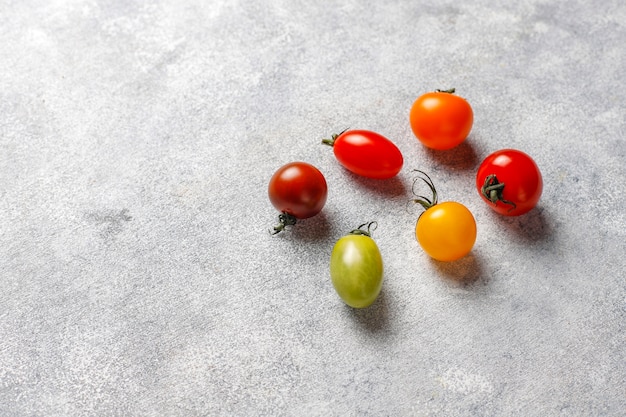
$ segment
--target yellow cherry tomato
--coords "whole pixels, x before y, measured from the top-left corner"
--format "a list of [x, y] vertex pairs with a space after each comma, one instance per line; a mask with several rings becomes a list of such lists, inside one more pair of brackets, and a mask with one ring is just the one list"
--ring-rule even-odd
[[421, 215], [416, 224], [416, 237], [420, 245], [427, 254], [436, 260], [445, 261], [452, 261], [461, 258], [470, 252], [475, 242], [477, 233], [475, 220], [471, 212], [463, 205], [457, 202], [443, 202], [432, 206]]
[[415, 194], [414, 190], [416, 179], [413, 184], [413, 192], [417, 197], [414, 202], [418, 203], [426, 209], [418, 219], [415, 230], [417, 241], [426, 253], [433, 258], [440, 261], [453, 261], [461, 258], [470, 252], [475, 242], [477, 233], [476, 223], [472, 213], [463, 204], [456, 202], [448, 202], [438, 203], [437, 193], [433, 183], [429, 176], [422, 171], [415, 170], [425, 177], [418, 177], [427, 184], [433, 194], [431, 198]]

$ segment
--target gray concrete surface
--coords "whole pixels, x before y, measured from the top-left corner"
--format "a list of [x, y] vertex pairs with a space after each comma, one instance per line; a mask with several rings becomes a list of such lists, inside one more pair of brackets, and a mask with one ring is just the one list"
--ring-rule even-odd
[[[477, 1], [192, 1], [0, 0], [0, 416], [623, 416], [626, 409], [626, 260], [626, 143], [626, 4], [622, 1], [481, 0]], [[459, 200], [472, 210], [479, 226], [476, 246], [468, 257], [450, 264], [433, 262], [420, 250], [413, 233], [419, 209], [406, 205], [415, 167], [430, 172], [444, 200]], [[520, 218], [498, 218], [478, 197], [472, 184], [476, 168], [486, 154], [508, 146], [531, 153], [543, 172], [546, 187], [538, 209]], [[382, 297], [369, 309], [356, 311], [344, 306], [331, 287], [328, 266], [333, 242], [360, 223], [377, 220], [375, 235], [386, 266]], [[272, 238], [267, 231], [277, 219], [266, 193], [268, 179], [281, 164], [302, 159], [320, 167], [329, 184], [329, 198], [322, 214]], [[408, 112], [413, 101], [425, 91], [453, 87], [474, 106], [475, 124], [467, 143], [449, 152], [427, 152], [409, 131]], [[396, 180], [382, 181], [360, 179], [342, 169], [320, 139], [348, 127], [375, 130], [393, 140], [405, 155], [405, 166]]]

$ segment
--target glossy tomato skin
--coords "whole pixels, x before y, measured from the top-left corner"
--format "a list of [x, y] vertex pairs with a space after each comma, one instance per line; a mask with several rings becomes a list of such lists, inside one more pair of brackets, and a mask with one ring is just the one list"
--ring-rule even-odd
[[398, 174], [403, 165], [403, 157], [401, 152], [395, 144], [385, 137], [375, 132], [364, 130], [350, 130], [344, 132], [335, 138], [333, 146], [334, 153], [340, 164], [350, 171], [358, 175], [370, 178], [379, 179], [385, 179], [393, 177]]
[[370, 306], [377, 298], [381, 290], [383, 282], [383, 261], [377, 245], [371, 237], [363, 235], [346, 235], [337, 241], [332, 251], [330, 263], [330, 272], [333, 285], [340, 298], [348, 305], [354, 308], [364, 308]]
[[416, 226], [416, 237], [420, 245], [429, 256], [440, 261], [453, 261], [461, 258], [470, 252], [475, 242], [477, 233], [476, 222], [471, 212], [463, 205], [457, 202], [442, 202], [434, 205], [423, 213], [418, 220]]
[[268, 195], [271, 202], [276, 209], [282, 213], [286, 213], [298, 219], [304, 219], [312, 217], [319, 213], [324, 206], [327, 198], [327, 184], [323, 175], [317, 168], [310, 164], [305, 162], [293, 162], [285, 165], [278, 169], [271, 178], [268, 187]]
[[438, 92], [425, 93], [415, 101], [410, 112], [410, 124], [414, 134], [428, 148], [439, 150], [445, 150], [453, 148], [463, 142], [470, 133], [473, 123], [473, 111], [469, 103], [463, 98], [448, 92]]
[[[541, 173], [535, 161], [527, 154], [521, 151], [513, 149], [502, 149], [487, 156], [478, 168], [476, 179], [476, 188], [482, 199], [497, 213], [507, 216], [518, 216], [526, 213], [536, 206], [541, 196], [543, 189], [543, 182]], [[487, 191], [487, 195], [483, 195], [483, 188], [489, 180], [488, 176], [495, 176], [500, 186], [500, 197]], [[492, 196], [494, 201], [490, 201], [487, 196]]]

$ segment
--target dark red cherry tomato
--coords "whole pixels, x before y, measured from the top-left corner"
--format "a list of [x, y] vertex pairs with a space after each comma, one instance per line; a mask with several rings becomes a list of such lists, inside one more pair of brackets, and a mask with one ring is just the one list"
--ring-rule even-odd
[[502, 215], [511, 216], [518, 216], [526, 213], [536, 206], [542, 193], [543, 187], [542, 175], [535, 161], [527, 154], [518, 150], [510, 149], [504, 149], [495, 152], [488, 156], [480, 165], [476, 176], [476, 187], [483, 200], [487, 202], [491, 208]]
[[297, 219], [304, 219], [312, 217], [319, 213], [324, 206], [327, 198], [327, 183], [322, 173], [314, 166], [305, 162], [291, 162], [278, 169], [271, 178], [268, 187], [268, 195], [272, 204], [281, 214], [279, 218], [280, 224], [274, 228], [274, 233], [280, 232], [288, 225], [294, 225]]
[[333, 135], [331, 139], [324, 139], [322, 143], [333, 146], [334, 153], [340, 164], [350, 171], [358, 175], [370, 178], [381, 179], [385, 179], [390, 178], [398, 174], [403, 165], [403, 157], [400, 151], [395, 144], [385, 137], [375, 132], [364, 130], [348, 130], [337, 135]]

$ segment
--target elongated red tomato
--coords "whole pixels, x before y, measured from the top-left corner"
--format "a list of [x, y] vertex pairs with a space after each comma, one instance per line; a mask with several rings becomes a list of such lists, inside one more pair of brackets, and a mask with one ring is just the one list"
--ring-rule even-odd
[[324, 139], [322, 143], [333, 146], [334, 153], [340, 164], [350, 171], [358, 175], [370, 178], [379, 179], [385, 179], [393, 177], [398, 174], [403, 165], [403, 158], [402, 154], [396, 145], [385, 137], [375, 132], [364, 130], [347, 130], [338, 135], [333, 135], [331, 139]]
[[476, 180], [476, 187], [483, 200], [487, 202], [492, 209], [498, 213], [507, 216], [518, 216], [526, 213], [536, 206], [542, 194], [543, 184], [541, 173], [535, 161], [528, 155], [522, 151], [511, 149], [502, 149], [487, 156], [478, 168]]

